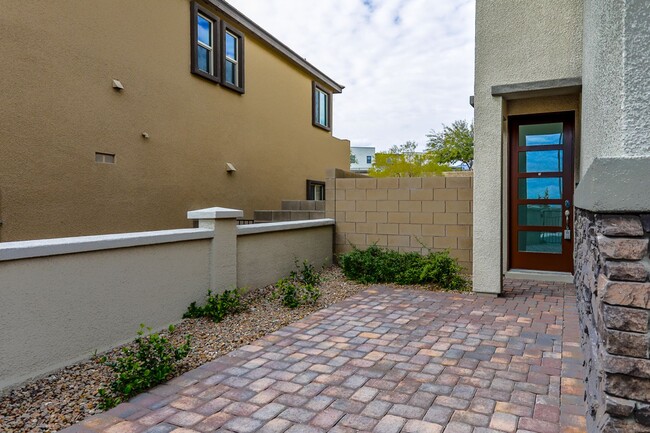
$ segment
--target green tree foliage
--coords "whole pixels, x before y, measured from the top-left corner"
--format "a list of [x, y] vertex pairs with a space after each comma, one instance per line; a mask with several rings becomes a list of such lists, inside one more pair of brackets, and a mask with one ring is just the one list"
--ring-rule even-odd
[[472, 170], [474, 159], [474, 126], [463, 120], [458, 120], [453, 122], [451, 126], [447, 126], [443, 124], [443, 130], [440, 132], [431, 131], [427, 136], [429, 140], [427, 144], [427, 152], [433, 160], [441, 164], [449, 164], [453, 165], [460, 164], [462, 168]]
[[391, 147], [388, 152], [375, 153], [375, 162], [369, 172], [372, 177], [424, 177], [437, 175], [449, 168], [435, 161], [426, 153], [417, 152], [417, 143], [413, 141], [408, 141], [401, 145], [396, 145]]

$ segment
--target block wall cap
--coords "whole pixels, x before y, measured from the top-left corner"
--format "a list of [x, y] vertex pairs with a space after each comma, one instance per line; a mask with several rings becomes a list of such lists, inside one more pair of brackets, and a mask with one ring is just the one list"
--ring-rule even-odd
[[218, 207], [212, 207], [214, 208], [209, 208], [191, 211], [187, 212], [187, 218], [192, 220], [215, 219], [224, 219], [243, 218], [244, 214], [242, 210], [233, 209]]
[[62, 255], [106, 250], [154, 245], [170, 243], [209, 239], [214, 238], [214, 231], [206, 229], [180, 229], [174, 230], [143, 232], [62, 238], [23, 241], [0, 243], [0, 262], [5, 261]]
[[270, 223], [265, 223], [237, 226], [237, 235], [239, 236], [256, 234], [291, 230], [312, 228], [326, 226], [335, 226], [335, 219], [325, 218], [323, 219], [297, 221], [278, 222]]

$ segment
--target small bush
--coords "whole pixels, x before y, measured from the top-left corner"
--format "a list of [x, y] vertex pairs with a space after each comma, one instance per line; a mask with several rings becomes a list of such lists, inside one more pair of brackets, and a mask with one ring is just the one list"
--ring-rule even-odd
[[339, 263], [345, 276], [353, 280], [366, 284], [380, 283], [421, 284], [434, 283], [445, 289], [454, 290], [465, 290], [468, 286], [468, 282], [461, 275], [461, 268], [456, 259], [452, 258], [447, 251], [439, 252], [429, 252], [425, 257], [416, 252], [401, 253], [393, 250], [386, 250], [374, 245], [365, 250], [354, 249], [350, 252], [339, 256]]
[[[191, 335], [187, 335], [183, 344], [176, 347], [165, 337], [155, 333], [144, 336], [145, 332], [150, 332], [152, 328], [147, 328], [141, 323], [135, 343], [135, 348], [126, 347], [122, 349], [122, 354], [113, 362], [108, 362], [104, 356], [100, 361], [111, 368], [117, 375], [116, 379], [111, 383], [108, 390], [103, 388], [97, 390], [100, 397], [99, 408], [103, 410], [109, 409], [141, 392], [167, 380], [179, 361], [187, 356], [190, 350]], [[175, 329], [171, 324], [168, 332], [173, 333]]]
[[189, 306], [187, 311], [182, 318], [190, 318], [207, 317], [216, 322], [222, 321], [227, 315], [239, 313], [243, 310], [239, 291], [235, 290], [227, 290], [221, 294], [213, 294], [212, 291], [208, 291], [208, 296], [205, 306], [196, 306], [196, 302], [192, 302]]
[[306, 260], [299, 264], [297, 259], [295, 263], [297, 271], [292, 271], [289, 277], [280, 280], [275, 284], [274, 298], [280, 298], [283, 305], [292, 309], [304, 304], [315, 304], [321, 296], [321, 293], [317, 286], [321, 281], [321, 275], [315, 269], [313, 265]]

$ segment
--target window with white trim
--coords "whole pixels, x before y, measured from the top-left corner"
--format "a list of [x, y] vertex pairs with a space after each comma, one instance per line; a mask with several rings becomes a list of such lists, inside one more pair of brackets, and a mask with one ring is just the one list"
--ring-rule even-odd
[[244, 65], [243, 34], [230, 26], [224, 22], [222, 26], [223, 30], [222, 42], [224, 49], [222, 65], [223, 69], [222, 74], [222, 85], [223, 85], [241, 93], [244, 93]]
[[332, 94], [313, 81], [313, 94], [312, 109], [313, 113], [312, 120], [313, 125], [331, 132], [331, 119], [332, 111], [331, 100]]
[[197, 75], [201, 76], [215, 82], [220, 82], [219, 51], [219, 19], [193, 1], [192, 6], [191, 27], [192, 25], [192, 72]]

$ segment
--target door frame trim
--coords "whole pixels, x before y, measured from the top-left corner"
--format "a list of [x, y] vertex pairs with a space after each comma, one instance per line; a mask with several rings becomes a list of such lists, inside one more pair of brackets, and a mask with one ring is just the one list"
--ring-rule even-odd
[[[517, 189], [516, 175], [514, 171], [516, 164], [514, 158], [518, 157], [518, 150], [513, 147], [514, 136], [511, 132], [516, 125], [531, 123], [551, 123], [560, 121], [571, 123], [571, 147], [565, 151], [564, 162], [569, 161], [571, 165], [564, 164], [563, 173], [564, 192], [568, 185], [574, 191], [575, 162], [574, 157], [576, 150], [576, 132], [577, 110], [562, 110], [564, 111], [513, 115], [507, 116], [507, 139], [506, 143], [507, 149], [506, 189], [507, 193], [506, 205], [507, 211], [507, 224], [505, 228], [507, 240], [506, 272], [517, 270], [522, 270], [521, 266], [514, 267], [512, 262], [514, 250], [516, 248], [513, 224], [515, 224], [515, 212]], [[570, 213], [572, 236], [571, 244], [573, 245], [575, 235], [574, 228], [575, 205], [572, 193]], [[573, 251], [571, 251], [571, 261], [568, 273], [574, 273]], [[531, 272], [568, 272], [539, 269], [530, 269]]]

